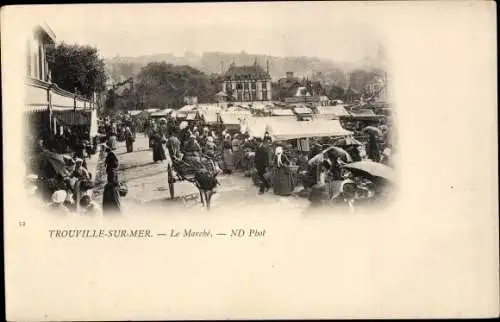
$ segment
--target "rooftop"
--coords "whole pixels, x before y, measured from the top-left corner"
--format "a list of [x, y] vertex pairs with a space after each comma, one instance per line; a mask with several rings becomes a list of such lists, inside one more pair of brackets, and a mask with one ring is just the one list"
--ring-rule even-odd
[[264, 79], [270, 79], [270, 75], [263, 68], [256, 64], [249, 66], [237, 66], [233, 63], [229, 68], [224, 75], [225, 78], [240, 79], [253, 79], [257, 80]]

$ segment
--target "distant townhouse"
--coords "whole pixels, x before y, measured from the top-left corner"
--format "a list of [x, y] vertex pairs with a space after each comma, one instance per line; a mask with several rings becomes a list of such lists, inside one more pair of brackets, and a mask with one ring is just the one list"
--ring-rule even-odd
[[224, 73], [223, 78], [222, 90], [224, 94], [236, 101], [241, 102], [266, 101], [271, 101], [272, 97], [271, 82], [271, 75], [255, 62], [253, 66], [236, 66], [234, 63], [230, 65], [229, 69]]

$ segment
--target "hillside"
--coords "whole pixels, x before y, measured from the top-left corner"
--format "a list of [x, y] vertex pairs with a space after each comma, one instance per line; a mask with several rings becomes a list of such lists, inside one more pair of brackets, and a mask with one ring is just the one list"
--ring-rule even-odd
[[353, 88], [361, 91], [368, 80], [364, 75], [360, 78], [359, 74], [369, 74], [370, 78], [374, 73], [383, 74], [385, 59], [380, 52], [355, 64], [338, 63], [331, 60], [312, 57], [283, 57], [249, 54], [243, 51], [239, 53], [205, 52], [200, 56], [196, 54], [187, 52], [181, 56], [177, 56], [171, 53], [147, 55], [135, 57], [116, 57], [109, 59], [105, 59], [106, 68], [112, 82], [120, 82], [139, 73], [141, 68], [152, 62], [163, 62], [177, 66], [186, 65], [197, 69], [208, 75], [220, 73], [227, 70], [233, 61], [237, 66], [246, 65], [253, 65], [255, 61], [265, 70], [269, 67], [269, 72], [274, 81], [286, 76], [286, 72], [292, 71], [296, 77], [301, 78], [306, 77], [310, 79], [328, 85], [334, 85], [343, 88], [347, 86], [346, 72], [352, 73], [351, 80]]

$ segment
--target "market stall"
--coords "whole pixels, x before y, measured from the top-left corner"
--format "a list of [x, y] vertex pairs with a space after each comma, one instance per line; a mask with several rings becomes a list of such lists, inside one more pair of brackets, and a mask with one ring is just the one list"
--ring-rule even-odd
[[242, 113], [222, 112], [219, 115], [219, 123], [223, 125], [225, 129], [231, 132], [240, 131], [242, 122], [245, 122], [246, 117], [247, 118], [251, 116]]
[[313, 111], [309, 108], [304, 105], [305, 106], [295, 107], [293, 110], [293, 111], [297, 116], [299, 120], [304, 120], [302, 121], [308, 120], [312, 120], [312, 117]]
[[279, 141], [302, 138], [323, 137], [344, 136], [353, 134], [351, 131], [345, 130], [337, 120], [314, 120], [310, 121], [296, 122], [275, 121], [269, 124], [269, 131], [273, 140]]
[[167, 117], [172, 113], [173, 109], [164, 109], [162, 110], [161, 110], [151, 113], [150, 117], [154, 119], [158, 119]]

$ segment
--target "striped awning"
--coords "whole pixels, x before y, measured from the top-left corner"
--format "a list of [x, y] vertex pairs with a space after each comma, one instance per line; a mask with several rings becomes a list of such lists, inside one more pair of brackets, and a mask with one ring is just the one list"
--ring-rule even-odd
[[59, 110], [57, 111], [52, 111], [52, 117], [61, 122], [68, 125], [91, 125], [91, 115], [92, 115], [91, 111], [67, 110], [63, 111]]

